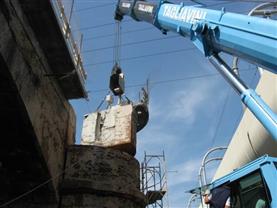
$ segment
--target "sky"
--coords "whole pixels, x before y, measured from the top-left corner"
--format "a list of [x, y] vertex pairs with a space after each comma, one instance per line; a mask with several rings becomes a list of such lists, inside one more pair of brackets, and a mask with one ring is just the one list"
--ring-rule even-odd
[[[190, 195], [184, 192], [198, 186], [198, 173], [203, 156], [211, 147], [227, 146], [238, 125], [242, 115], [243, 109], [239, 96], [217, 72], [203, 55], [188, 39], [169, 32], [166, 36], [153, 26], [149, 24], [135, 21], [127, 16], [121, 24], [122, 36], [121, 59], [120, 65], [125, 75], [126, 96], [133, 101], [138, 101], [139, 91], [149, 78], [150, 98], [149, 108], [150, 118], [146, 127], [137, 134], [137, 152], [136, 157], [139, 161], [143, 161], [144, 151], [148, 154], [161, 154], [164, 150], [168, 174], [168, 203], [171, 208], [177, 208], [186, 207]], [[89, 93], [89, 99], [72, 100], [71, 103], [75, 110], [77, 118], [76, 142], [80, 143], [82, 124], [84, 115], [95, 111], [108, 92], [109, 79], [113, 64], [113, 52], [115, 27], [113, 18], [116, 0], [75, 0], [73, 9], [72, 28], [77, 39], [82, 32], [83, 40], [82, 52], [84, 67], [87, 73], [86, 88]], [[224, 6], [226, 11], [247, 14], [259, 1], [244, 1], [202, 0], [201, 2], [210, 9], [220, 10]], [[240, 60], [239, 65], [241, 77], [250, 88], [255, 88], [259, 77], [255, 66]], [[207, 172], [208, 180], [211, 180], [218, 164], [218, 162], [207, 165]], [[223, 58], [230, 64], [232, 60], [231, 56], [223, 54]], [[66, 8], [70, 8], [71, 0], [63, 0]], [[195, 2], [185, 0], [185, 4], [194, 6]], [[223, 152], [219, 152], [212, 156], [222, 156]], [[194, 202], [191, 207], [198, 207], [198, 203]], [[177, 3], [181, 1], [171, 1]]]

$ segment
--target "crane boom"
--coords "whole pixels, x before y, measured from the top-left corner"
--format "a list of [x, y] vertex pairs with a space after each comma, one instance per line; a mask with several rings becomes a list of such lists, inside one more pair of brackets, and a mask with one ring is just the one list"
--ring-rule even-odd
[[191, 6], [184, 6], [184, 4], [176, 5], [162, 0], [159, 4], [141, 1], [120, 0], [117, 6], [116, 18], [123, 18], [124, 15], [128, 15], [139, 21], [145, 21], [154, 25], [165, 33], [168, 31], [173, 31], [178, 33], [182, 36], [188, 36], [197, 47], [207, 56], [209, 56], [215, 53], [224, 52], [243, 58], [260, 65], [277, 74], [277, 24], [275, 20], [268, 19], [226, 12], [223, 8], [221, 11], [207, 9]]
[[219, 57], [218, 53], [223, 52], [246, 59], [250, 62], [257, 64], [274, 73], [277, 73], [277, 22], [273, 20], [238, 14], [225, 12], [225, 10], [218, 11], [191, 6], [186, 6], [182, 3], [178, 5], [161, 0], [159, 4], [150, 2], [134, 0], [119, 0], [117, 6], [115, 14], [115, 19], [121, 21], [126, 14], [138, 21], [143, 21], [151, 23], [159, 29], [165, 34], [169, 31], [176, 32], [182, 36], [188, 36], [193, 43], [210, 61], [223, 76], [240, 95], [243, 102], [270, 133], [277, 142], [277, 116], [265, 102], [260, 97], [254, 90], [250, 89], [234, 74], [229, 66]]

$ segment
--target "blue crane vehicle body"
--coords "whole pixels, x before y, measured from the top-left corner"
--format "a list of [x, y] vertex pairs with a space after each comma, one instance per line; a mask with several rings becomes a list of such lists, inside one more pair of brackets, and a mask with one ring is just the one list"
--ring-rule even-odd
[[[232, 173], [226, 175], [221, 178], [214, 181], [209, 188], [210, 189], [226, 185], [232, 188], [233, 186], [239, 187], [239, 190], [233, 192], [230, 198], [235, 197], [233, 193], [238, 194], [241, 201], [240, 203], [235, 200], [233, 200], [233, 203], [248, 204], [248, 208], [249, 207], [254, 207], [257, 202], [258, 198], [256, 197], [262, 197], [266, 202], [268, 208], [269, 204], [272, 208], [277, 207], [277, 173], [277, 158], [270, 157], [265, 155], [232, 172]], [[247, 191], [252, 191], [252, 197], [247, 200], [243, 201], [245, 197], [241, 196]], [[260, 194], [264, 196], [258, 196], [257, 192], [265, 192]], [[249, 204], [249, 200], [253, 204]], [[250, 179], [254, 177], [257, 179]], [[263, 186], [263, 189], [259, 188]], [[234, 204], [235, 208], [237, 206]]]
[[[152, 24], [166, 34], [169, 30], [189, 38], [194, 44], [209, 60], [221, 74], [239, 94], [242, 101], [256, 117], [270, 134], [276, 143], [277, 141], [277, 115], [271, 109], [254, 90], [248, 88], [225, 62], [220, 58], [219, 53], [223, 52], [235, 56], [245, 59], [262, 67], [276, 74], [277, 72], [277, 21], [273, 20], [227, 12], [223, 9], [219, 11], [207, 9], [195, 6], [186, 6], [182, 3], [178, 5], [162, 0], [159, 4], [150, 2], [134, 0], [119, 0], [116, 8], [115, 19], [121, 21], [125, 15], [127, 15], [138, 21], [144, 21]], [[260, 172], [260, 177], [264, 185], [263, 189], [268, 198], [267, 207], [277, 207], [277, 190], [276, 179], [277, 181], [276, 159], [265, 156], [253, 162], [248, 164], [244, 167], [229, 174], [215, 181], [211, 184], [213, 188], [236, 181], [243, 180], [256, 171]], [[241, 204], [234, 207], [246, 207]]]
[[202, 187], [191, 190], [189, 192], [197, 195], [202, 194], [206, 189], [211, 190], [215, 189], [219, 187], [227, 187], [231, 188], [231, 207], [239, 208], [242, 207], [251, 208], [255, 207], [259, 200], [263, 200], [265, 204], [261, 207], [270, 207], [274, 208], [277, 207], [277, 179], [277, 158], [270, 157], [267, 155], [265, 155], [232, 172], [214, 181], [210, 184], [206, 185], [204, 188]]

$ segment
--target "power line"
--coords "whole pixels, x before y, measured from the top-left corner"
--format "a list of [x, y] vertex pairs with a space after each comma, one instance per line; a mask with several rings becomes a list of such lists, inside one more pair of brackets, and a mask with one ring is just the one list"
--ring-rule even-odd
[[[201, 75], [186, 77], [175, 79], [161, 80], [159, 81], [149, 82], [150, 85], [155, 85], [164, 84], [172, 82], [176, 82], [181, 81], [192, 79], [197, 79], [207, 77], [216, 76], [220, 74], [218, 73], [216, 74], [211, 74]], [[128, 85], [124, 88], [132, 88], [144, 86], [146, 84], [137, 84], [133, 85]], [[105, 88], [97, 90], [90, 91], [90, 92], [97, 93], [107, 91], [107, 89], [103, 89]]]
[[[161, 80], [157, 81], [149, 82], [150, 85], [158, 85], [165, 84], [173, 82], [183, 81], [188, 80], [197, 79], [216, 76], [222, 75], [219, 73], [210, 73], [212, 74], [197, 75], [193, 76], [189, 76], [181, 78], [173, 79], [169, 79]], [[128, 85], [124, 88], [130, 88], [141, 87], [145, 85], [145, 83], [141, 84]], [[101, 92], [105, 92], [109, 89], [105, 88], [106, 89], [102, 88], [104, 89], [92, 90], [92, 91], [90, 90], [89, 92], [97, 93]], [[248, 68], [246, 69], [240, 69], [240, 71], [244, 72], [246, 71], [250, 71], [254, 68]]]
[[[171, 36], [163, 38], [158, 38], [146, 40], [134, 42], [123, 44], [120, 45], [122, 46], [127, 46], [140, 44], [145, 43], [156, 41], [170, 39], [176, 38], [181, 36], [177, 35], [174, 35], [176, 36]], [[114, 48], [114, 46], [109, 46], [107, 47], [97, 48], [95, 49], [85, 50], [81, 53], [87, 53], [99, 51], [109, 49]]]
[[86, 11], [91, 10], [98, 8], [110, 6], [115, 5], [115, 3], [105, 3], [107, 4], [103, 4], [95, 6], [84, 8], [76, 10], [73, 11], [77, 13]]
[[228, 101], [230, 96], [230, 93], [231, 91], [229, 87], [228, 92], [225, 99], [222, 109], [219, 116], [218, 123], [217, 121], [215, 132], [211, 142], [211, 147], [213, 147], [217, 136], [220, 125], [223, 118], [223, 116], [225, 112]]
[[[211, 146], [212, 147], [214, 146], [216, 138], [217, 138], [219, 128], [225, 112], [226, 108], [226, 106], [230, 97], [230, 91], [231, 93], [230, 88], [229, 90], [224, 103], [223, 106], [222, 110], [220, 114], [214, 135], [212, 139]], [[250, 71], [252, 69], [256, 69], [256, 70], [250, 82], [251, 83], [252, 83], [254, 78], [255, 78], [257, 71], [257, 67], [248, 67], [250, 68], [243, 70], [239, 70], [242, 71]]]
[[[153, 27], [141, 28], [143, 29], [130, 30], [122, 31], [123, 34], [122, 35], [128, 34], [129, 33], [133, 33], [143, 31], [155, 29], [155, 27], [151, 26]], [[114, 36], [116, 34], [114, 33], [110, 33], [112, 34], [101, 35], [93, 37], [86, 38], [85, 37], [83, 41], [87, 41], [90, 40], [103, 38], [108, 37]]]
[[[123, 58], [121, 58], [121, 61], [127, 61], [137, 59], [143, 58], [156, 56], [169, 54], [183, 52], [191, 50], [195, 50], [196, 49], [195, 47], [191, 47], [191, 48], [182, 49], [169, 51], [162, 52], [150, 54], [138, 56]], [[84, 65], [85, 67], [88, 66], [103, 65], [101, 64], [113, 63], [113, 61], [111, 60], [107, 61], [100, 62], [89, 64]]]
[[[112, 23], [103, 23], [105, 24], [91, 26], [80, 28], [74, 31], [83, 31], [92, 29], [99, 28], [112, 25], [115, 25], [115, 22], [110, 22]], [[127, 22], [131, 22], [134, 20], [126, 20], [121, 22], [123, 22], [123, 23]]]

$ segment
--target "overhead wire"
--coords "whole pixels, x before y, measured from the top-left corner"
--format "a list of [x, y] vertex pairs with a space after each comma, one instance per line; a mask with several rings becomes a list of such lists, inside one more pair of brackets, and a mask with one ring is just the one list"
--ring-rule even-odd
[[[130, 33], [141, 32], [141, 31], [152, 30], [153, 28], [153, 26], [149, 27], [148, 27], [140, 29], [131, 30], [121, 31], [123, 32], [122, 36], [123, 35]], [[90, 40], [103, 38], [108, 37], [114, 36], [115, 34], [116, 33], [111, 33], [109, 34], [96, 36], [87, 38], [84, 38], [84, 41], [86, 41]]]
[[[230, 93], [231, 91], [229, 87], [228, 93], [224, 102], [221, 113], [220, 113], [218, 121], [216, 127], [214, 135], [211, 142], [211, 149], [214, 146], [218, 133], [222, 119], [226, 109], [226, 106], [228, 102], [230, 95]], [[256, 75], [258, 70], [257, 71], [257, 66], [254, 67], [249, 67], [249, 69], [243, 70], [239, 70], [242, 71], [250, 71], [252, 69], [256, 69], [254, 74], [250, 82], [251, 85]], [[240, 118], [240, 114], [238, 117]]]
[[[196, 48], [194, 47], [190, 47], [192, 48], [188, 48], [175, 50], [162, 52], [149, 54], [145, 55], [130, 57], [125, 58], [121, 58], [121, 61], [127, 61], [143, 58], [156, 56], [163, 55], [171, 54], [176, 53], [183, 52], [191, 50], [196, 50]], [[100, 65], [104, 64], [113, 63], [113, 60], [107, 60], [109, 61], [105, 61], [88, 64], [85, 64], [84, 67], [91, 66]]]
[[[198, 48], [194, 47], [189, 47], [189, 48], [173, 50], [170, 51], [170, 50], [162, 52], [155, 53], [143, 55], [131, 57], [121, 58], [121, 61], [128, 61], [138, 59], [151, 57], [163, 55], [178, 53], [192, 50], [196, 50]], [[94, 63], [84, 64], [84, 67], [100, 65], [111, 63], [113, 63], [113, 60], [109, 60], [107, 61], [98, 62]]]
[[231, 92], [230, 88], [229, 88], [225, 99], [223, 105], [222, 109], [219, 116], [218, 121], [216, 125], [215, 131], [213, 136], [212, 139], [210, 148], [212, 148], [214, 146], [216, 138], [217, 138], [219, 127], [220, 129], [220, 125], [223, 118], [223, 116], [225, 112], [228, 101], [231, 93], [229, 92]]
[[[121, 44], [121, 46], [127, 46], [140, 44], [145, 43], [156, 41], [163, 40], [171, 39], [181, 37], [178, 35], [174, 35], [176, 36], [171, 36], [167, 37], [159, 38], [150, 39], [141, 41], [133, 42], [129, 43]], [[114, 48], [114, 46], [108, 46], [106, 47], [98, 48], [87, 50], [85, 50], [82, 52], [83, 54], [93, 52], [109, 49]]]
[[[113, 25], [117, 24], [115, 22], [111, 22], [109, 23], [105, 23], [103, 24], [90, 26], [86, 27], [80, 28], [74, 31], [84, 31], [92, 29], [99, 28], [107, 26]], [[125, 23], [127, 22], [131, 22], [134, 20], [125, 20], [121, 22]]]
[[80, 9], [76, 10], [73, 11], [77, 13], [91, 10], [98, 8], [104, 7], [111, 6], [115, 5], [115, 3], [105, 3], [107, 4], [103, 4], [90, 7]]
[[[218, 73], [212, 73], [210, 74], [205, 74], [201, 75], [189, 76], [184, 77], [175, 79], [166, 79], [157, 81], [149, 82], [150, 85], [158, 85], [165, 84], [173, 82], [177, 82], [182, 81], [196, 79], [204, 78], [216, 76], [220, 76], [222, 74]], [[126, 89], [129, 88], [141, 87], [145, 85], [146, 84], [135, 84], [131, 85], [128, 85], [125, 87]], [[93, 90], [89, 90], [89, 92], [94, 93], [106, 92], [108, 89], [106, 88], [102, 88], [104, 89]], [[253, 67], [252, 68], [250, 67], [251, 68], [240, 69], [240, 71], [244, 72], [248, 71], [252, 71]]]

